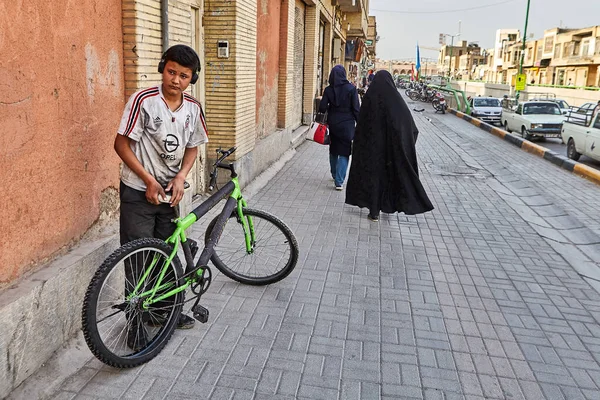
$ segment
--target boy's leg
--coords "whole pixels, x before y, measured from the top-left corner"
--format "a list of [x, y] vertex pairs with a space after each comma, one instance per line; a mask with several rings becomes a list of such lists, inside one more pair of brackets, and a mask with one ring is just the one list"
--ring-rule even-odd
[[155, 214], [154, 205], [148, 203], [145, 196], [145, 192], [139, 191], [129, 187], [121, 182], [120, 187], [120, 238], [121, 246], [136, 239], [148, 237], [153, 237], [155, 228]]
[[[121, 182], [120, 187], [120, 238], [121, 246], [136, 239], [153, 236], [155, 224], [155, 220], [153, 211], [145, 197], [145, 193], [131, 188]], [[127, 345], [132, 349], [137, 351], [145, 347], [148, 343], [147, 332], [143, 324], [143, 319], [141, 314], [135, 312], [131, 314], [126, 312], [126, 317], [128, 322], [127, 331]], [[142, 275], [147, 266], [142, 253], [137, 253], [136, 257], [130, 257], [125, 260], [125, 296], [129, 295]]]

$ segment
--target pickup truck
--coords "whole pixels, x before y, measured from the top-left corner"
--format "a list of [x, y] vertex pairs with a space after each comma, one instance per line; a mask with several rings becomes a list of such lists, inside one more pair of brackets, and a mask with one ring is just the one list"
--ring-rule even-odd
[[562, 130], [562, 139], [567, 145], [567, 157], [575, 161], [579, 159], [582, 154], [594, 159], [600, 162], [600, 112], [596, 112], [595, 115], [588, 115], [586, 119], [576, 118], [574, 119], [568, 118], [564, 124]]
[[534, 137], [561, 137], [562, 126], [565, 118], [557, 104], [552, 101], [528, 101], [519, 104], [515, 107], [511, 106], [504, 106], [509, 102], [503, 102], [502, 123], [504, 129], [510, 132], [514, 131], [522, 133], [523, 138], [530, 140]]

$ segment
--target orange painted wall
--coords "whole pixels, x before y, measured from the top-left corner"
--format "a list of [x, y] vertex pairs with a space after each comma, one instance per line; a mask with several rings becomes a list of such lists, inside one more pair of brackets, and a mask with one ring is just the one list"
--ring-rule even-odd
[[118, 187], [119, 161], [111, 147], [124, 105], [122, 54], [121, 0], [46, 1], [21, 0], [0, 3], [0, 137], [0, 181], [2, 185], [0, 204], [0, 286], [14, 280], [80, 237], [99, 218], [101, 193], [110, 187]]
[[257, 111], [256, 115], [257, 129], [257, 136], [260, 138], [268, 135], [277, 129], [278, 93], [280, 36], [281, 0], [258, 0], [257, 15], [257, 82], [256, 97]]

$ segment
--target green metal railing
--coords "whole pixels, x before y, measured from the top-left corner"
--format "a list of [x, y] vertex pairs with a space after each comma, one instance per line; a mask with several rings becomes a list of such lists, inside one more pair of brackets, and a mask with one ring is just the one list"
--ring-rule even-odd
[[[453, 96], [456, 102], [458, 110], [467, 114], [470, 114], [470, 106], [468, 102], [467, 97], [464, 91], [457, 90], [450, 87], [451, 86], [444, 87], [436, 85], [430, 85], [428, 86], [438, 90], [443, 93], [449, 94]], [[459, 96], [460, 93], [460, 98]], [[462, 103], [461, 101], [462, 98]]]

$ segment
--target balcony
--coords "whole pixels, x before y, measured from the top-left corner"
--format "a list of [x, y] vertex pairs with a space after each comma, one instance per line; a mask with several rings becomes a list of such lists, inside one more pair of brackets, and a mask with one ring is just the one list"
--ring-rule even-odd
[[368, 17], [366, 13], [363, 9], [359, 7], [359, 11], [355, 12], [346, 12], [346, 21], [348, 30], [347, 35], [349, 37], [355, 37], [363, 39], [367, 39], [368, 29]]
[[339, 5], [342, 12], [352, 13], [357, 12], [361, 12], [362, 10], [366, 10], [365, 3], [367, 2], [364, 0], [334, 0], [334, 5]]

